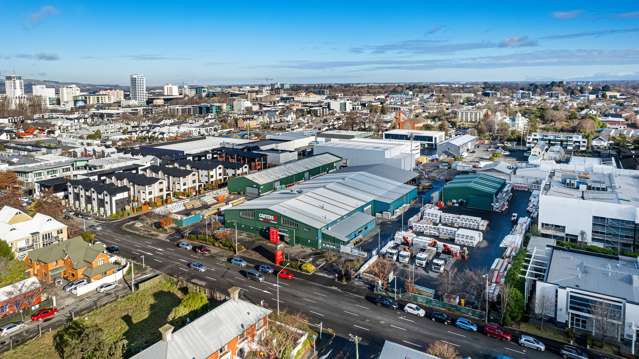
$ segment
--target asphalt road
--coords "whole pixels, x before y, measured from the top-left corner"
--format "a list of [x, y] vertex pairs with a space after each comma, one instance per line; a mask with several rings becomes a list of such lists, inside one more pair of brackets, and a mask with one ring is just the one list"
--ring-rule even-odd
[[[356, 335], [363, 339], [360, 344], [360, 354], [362, 358], [373, 358], [379, 353], [385, 339], [391, 340], [413, 348], [424, 350], [427, 345], [437, 340], [443, 340], [457, 347], [461, 354], [476, 357], [491, 354], [504, 354], [519, 358], [543, 358], [556, 356], [549, 353], [541, 353], [522, 348], [515, 343], [499, 341], [477, 333], [463, 331], [453, 326], [448, 326], [402, 312], [378, 307], [368, 301], [361, 295], [318, 283], [308, 279], [299, 277], [292, 280], [280, 279], [280, 310], [303, 313], [311, 324], [317, 325], [321, 322], [323, 328], [330, 328], [336, 332], [336, 338], [323, 350], [327, 357], [339, 357], [338, 352], [343, 352], [343, 357], [354, 357], [354, 344], [348, 341], [349, 335]], [[229, 263], [226, 257], [213, 256], [204, 257], [194, 252], [178, 248], [171, 242], [143, 237], [126, 231], [121, 228], [123, 222], [101, 223], [102, 228], [97, 234], [97, 239], [108, 245], [115, 244], [120, 247], [120, 254], [141, 263], [143, 255], [145, 264], [161, 272], [206, 284], [209, 288], [224, 291], [233, 286], [241, 287], [244, 298], [262, 304], [275, 311], [277, 307], [277, 288], [275, 276], [269, 276], [261, 283], [246, 278], [240, 272], [240, 268]], [[206, 272], [198, 272], [187, 267], [192, 260], [204, 263], [207, 267]]]

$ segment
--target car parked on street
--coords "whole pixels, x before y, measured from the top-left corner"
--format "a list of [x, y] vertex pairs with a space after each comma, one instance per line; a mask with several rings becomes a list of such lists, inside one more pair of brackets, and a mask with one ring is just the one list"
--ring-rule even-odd
[[88, 283], [87, 279], [82, 279], [67, 283], [63, 288], [63, 290], [67, 292], [71, 292], [77, 288], [84, 285]]
[[115, 282], [111, 282], [113, 283], [106, 283], [102, 284], [96, 288], [96, 291], [99, 293], [103, 293], [108, 292], [115, 289], [117, 287], [117, 283]]
[[20, 330], [25, 327], [25, 324], [21, 322], [15, 322], [7, 324], [1, 327], [0, 328], [0, 336], [6, 336], [14, 333]]
[[197, 245], [199, 246], [194, 246], [193, 249], [196, 253], [204, 255], [209, 255], [211, 252], [211, 250], [207, 247], [203, 245]]
[[206, 267], [203, 263], [197, 262], [191, 262], [189, 265], [190, 268], [200, 272], [205, 272], [207, 268]]
[[568, 359], [589, 359], [589, 357], [587, 353], [580, 349], [576, 347], [568, 345], [564, 345], [560, 351], [560, 354], [563, 358]]
[[273, 274], [274, 272], [274, 271], [273, 267], [265, 264], [260, 264], [256, 266], [256, 268], [259, 272], [269, 274]]
[[372, 296], [367, 296], [366, 299], [373, 303], [373, 304], [396, 310], [398, 309], [398, 305], [396, 301], [388, 297], [387, 297], [380, 295], [370, 295]]
[[411, 303], [407, 303], [404, 307], [404, 311], [407, 313], [415, 315], [420, 317], [424, 317], [426, 315], [426, 311], [422, 308], [415, 304]]
[[262, 273], [255, 269], [251, 269], [247, 271], [246, 270], [245, 274], [247, 278], [254, 280], [258, 282], [263, 282], [264, 280], [264, 276]]
[[446, 325], [450, 325], [452, 322], [452, 320], [447, 314], [440, 312], [435, 311], [431, 313], [431, 320], [434, 321], [442, 323]]
[[456, 327], [464, 330], [476, 332], [478, 330], [478, 326], [470, 320], [464, 317], [460, 317], [456, 320], [455, 325]]
[[293, 279], [295, 276], [292, 272], [286, 269], [283, 269], [278, 272], [278, 277], [284, 279]]
[[58, 310], [58, 309], [54, 307], [52, 308], [45, 308], [38, 311], [31, 316], [32, 321], [42, 320], [54, 317]]
[[238, 256], [235, 256], [230, 259], [230, 263], [237, 266], [244, 267], [248, 265], [248, 263], [243, 258]]
[[545, 344], [536, 338], [528, 335], [521, 335], [521, 336], [518, 341], [519, 345], [523, 347], [540, 351], [545, 351]]
[[484, 332], [487, 336], [499, 339], [501, 340], [510, 341], [512, 340], [512, 334], [504, 330], [498, 324], [494, 323], [489, 323], [484, 326]]
[[179, 241], [181, 242], [178, 242], [177, 246], [180, 248], [188, 250], [192, 250], [193, 248], [193, 247], [189, 242], [183, 241]]
[[115, 245], [111, 245], [106, 247], [106, 250], [108, 253], [115, 254], [119, 253], [120, 249], [119, 246]]

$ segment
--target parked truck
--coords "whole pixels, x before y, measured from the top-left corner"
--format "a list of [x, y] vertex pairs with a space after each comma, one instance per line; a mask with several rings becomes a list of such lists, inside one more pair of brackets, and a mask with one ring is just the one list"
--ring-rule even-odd
[[436, 253], [436, 248], [432, 247], [422, 248], [416, 255], [415, 260], [415, 265], [424, 268], [426, 268], [427, 264], [435, 257]]
[[445, 264], [446, 264], [445, 260], [444, 260], [440, 258], [436, 258], [438, 259], [433, 259], [431, 268], [433, 272], [439, 273], [443, 273], [445, 268]]
[[400, 251], [399, 252], [398, 257], [398, 261], [401, 263], [407, 264], [410, 262], [411, 254], [410, 250], [408, 248], [404, 248]]
[[387, 249], [385, 254], [386, 258], [392, 261], [397, 261], [398, 255], [398, 251], [397, 247], [392, 247]]

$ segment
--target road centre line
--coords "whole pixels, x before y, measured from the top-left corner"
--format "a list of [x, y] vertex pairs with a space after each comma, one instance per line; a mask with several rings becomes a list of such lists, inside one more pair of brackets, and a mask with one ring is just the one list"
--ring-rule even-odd
[[447, 344], [452, 345], [456, 347], [458, 347], [461, 345], [453, 343], [448, 341], [442, 340], [440, 341], [443, 342]]
[[353, 325], [353, 326], [360, 329], [367, 331], [370, 331], [370, 329], [360, 326], [356, 324]]
[[417, 344], [406, 340], [401, 340], [405, 343], [416, 347], [420, 347], [421, 349], [421, 346]]
[[521, 351], [506, 347], [503, 349], [507, 350], [520, 354], [525, 355], [526, 353], [525, 351]]
[[359, 316], [359, 314], [344, 310], [344, 314], [345, 313], [355, 316]]
[[390, 326], [396, 329], [398, 329], [403, 331], [407, 331], [407, 329], [397, 326], [396, 326], [392, 324]]
[[446, 331], [450, 334], [451, 334], [461, 337], [465, 338], [466, 336], [462, 334], [451, 331]]
[[309, 312], [319, 316], [322, 317], [324, 317], [324, 314], [316, 312], [316, 311], [309, 310]]

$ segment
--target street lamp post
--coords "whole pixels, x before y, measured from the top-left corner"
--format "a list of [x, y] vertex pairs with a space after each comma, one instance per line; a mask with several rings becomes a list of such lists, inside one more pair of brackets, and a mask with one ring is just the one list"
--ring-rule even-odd
[[489, 279], [489, 275], [487, 274], [484, 275], [485, 279], [485, 295], [486, 299], [485, 308], [485, 324], [489, 323], [488, 322], [489, 304], [488, 289]]
[[237, 256], [238, 250], [238, 237], [237, 226], [237, 222], [234, 223], [235, 231], [235, 253]]
[[359, 359], [359, 349], [358, 347], [361, 340], [360, 336], [349, 334], [350, 339], [355, 343], [355, 354], [356, 354], [355, 358], [358, 359]]
[[143, 255], [139, 256], [141, 257], [142, 263], [142, 268], [145, 268], [145, 256]]
[[280, 297], [279, 290], [280, 286], [279, 283], [279, 279], [280, 273], [290, 264], [288, 263], [278, 271], [276, 277], [276, 289], [277, 309], [277, 314], [279, 317], [280, 313]]

